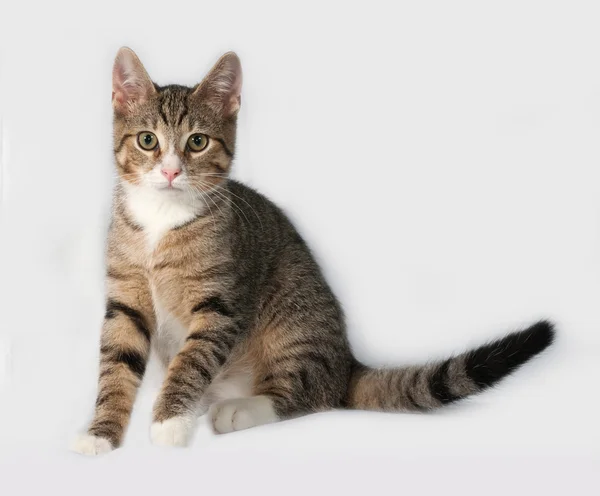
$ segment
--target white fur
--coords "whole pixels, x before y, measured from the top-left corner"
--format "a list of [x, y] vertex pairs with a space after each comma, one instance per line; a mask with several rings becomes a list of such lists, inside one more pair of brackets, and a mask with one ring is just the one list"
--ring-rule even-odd
[[[125, 199], [128, 210], [132, 216], [134, 221], [144, 229], [146, 236], [149, 250], [153, 251], [159, 241], [166, 232], [191, 220], [203, 212], [204, 204], [200, 199], [182, 190], [170, 190], [166, 188], [168, 181], [160, 172], [160, 167], [156, 167], [144, 176], [142, 184], [135, 186], [124, 181]], [[185, 178], [178, 176], [173, 182], [174, 186], [184, 182]]]
[[107, 439], [87, 434], [80, 434], [71, 445], [71, 450], [81, 454], [93, 456], [104, 454], [114, 450], [111, 444]]
[[159, 355], [168, 364], [181, 348], [189, 331], [184, 325], [163, 306], [155, 288], [152, 285], [151, 290], [154, 308], [157, 321], [157, 331], [156, 335], [153, 339], [153, 343]]
[[166, 420], [163, 422], [154, 422], [151, 427], [151, 439], [152, 443], [159, 446], [170, 447], [174, 446], [183, 447], [187, 445], [193, 433], [194, 421], [192, 417], [178, 416]]
[[217, 434], [222, 434], [245, 429], [265, 424], [276, 422], [278, 418], [273, 406], [271, 399], [266, 396], [256, 396], [248, 398], [239, 398], [227, 400], [217, 404], [212, 407], [211, 416], [214, 428]]
[[198, 414], [205, 414], [211, 405], [230, 399], [251, 397], [253, 392], [254, 377], [251, 368], [234, 364], [232, 366], [218, 374], [213, 380], [203, 395], [198, 406]]
[[159, 165], [160, 169], [177, 170], [181, 171], [181, 161], [178, 155], [172, 151], [168, 152], [170, 153], [166, 153], [163, 159]]

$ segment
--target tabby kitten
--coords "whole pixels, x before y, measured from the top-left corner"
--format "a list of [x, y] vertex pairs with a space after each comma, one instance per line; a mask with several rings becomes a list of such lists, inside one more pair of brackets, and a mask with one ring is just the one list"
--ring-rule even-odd
[[551, 324], [544, 321], [479, 348], [434, 364], [377, 370], [359, 363], [352, 355], [340, 306], [304, 241], [281, 210], [255, 191], [228, 178], [235, 150], [236, 120], [241, 100], [242, 76], [240, 62], [235, 53], [225, 53], [201, 83], [192, 88], [175, 85], [162, 87], [152, 82], [135, 53], [126, 47], [119, 50], [113, 69], [114, 152], [119, 181], [114, 193], [113, 216], [107, 243], [106, 309], [101, 338], [99, 383], [95, 414], [87, 433], [76, 440], [74, 450], [95, 456], [120, 446], [152, 346], [168, 369], [154, 408], [150, 433], [153, 444], [180, 447], [189, 442], [197, 415], [208, 411], [216, 433], [227, 433], [309, 413], [340, 408], [391, 411], [429, 411], [488, 388], [552, 343], [554, 332]]

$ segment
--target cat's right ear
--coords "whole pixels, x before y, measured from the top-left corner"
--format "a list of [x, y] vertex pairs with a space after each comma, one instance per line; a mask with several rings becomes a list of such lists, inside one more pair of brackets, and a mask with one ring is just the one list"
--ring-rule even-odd
[[115, 113], [120, 114], [125, 114], [133, 112], [136, 106], [145, 101], [156, 92], [155, 87], [138, 57], [132, 50], [126, 47], [122, 47], [117, 54], [113, 67], [112, 82], [112, 100]]

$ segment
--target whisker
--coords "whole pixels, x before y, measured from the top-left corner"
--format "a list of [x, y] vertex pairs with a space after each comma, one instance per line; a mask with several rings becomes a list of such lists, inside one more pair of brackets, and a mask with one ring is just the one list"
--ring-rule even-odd
[[[216, 230], [216, 221], [214, 216], [210, 207], [203, 196], [204, 195], [199, 195], [202, 200], [206, 206], [209, 210], [210, 215], [213, 220], [213, 222], [215, 230]], [[186, 184], [186, 188], [185, 191], [190, 193], [190, 197], [192, 198], [192, 202], [195, 204], [196, 195], [191, 194], [194, 190], [193, 186]]]
[[230, 203], [233, 208], [233, 211], [237, 216], [243, 224], [243, 220], [240, 216], [238, 212], [239, 210], [246, 219], [246, 222], [249, 223], [249, 221], [245, 214], [243, 210], [238, 207], [232, 200], [216, 190], [215, 186], [201, 181], [201, 186], [208, 187], [208, 191], [204, 191], [203, 193], [210, 197], [210, 193], [213, 193], [220, 197], [223, 201]]
[[245, 200], [232, 192], [228, 189], [224, 188], [223, 187], [219, 185], [215, 185], [215, 188], [217, 188], [225, 190], [235, 197], [239, 199], [249, 206], [249, 207], [256, 216], [258, 220], [261, 227], [261, 230], [263, 230], [262, 220], [254, 208]]

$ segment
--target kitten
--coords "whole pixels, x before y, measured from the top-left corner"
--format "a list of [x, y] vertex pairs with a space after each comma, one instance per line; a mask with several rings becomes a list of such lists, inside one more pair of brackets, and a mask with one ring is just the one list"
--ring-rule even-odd
[[181, 446], [188, 444], [197, 415], [208, 411], [216, 433], [227, 433], [309, 413], [340, 408], [392, 411], [426, 411], [446, 405], [490, 387], [551, 344], [555, 335], [551, 324], [544, 321], [469, 352], [429, 365], [375, 370], [358, 362], [352, 355], [341, 309], [307, 246], [283, 212], [259, 193], [228, 178], [235, 150], [236, 118], [241, 102], [242, 75], [240, 61], [234, 53], [225, 53], [201, 83], [192, 88], [175, 85], [162, 87], [152, 82], [135, 53], [124, 47], [118, 53], [113, 69], [114, 155], [120, 179], [114, 193], [113, 216], [108, 236], [106, 312], [102, 329], [99, 387], [94, 418], [86, 434], [78, 438], [73, 449], [84, 454], [100, 454], [120, 446], [152, 346], [169, 369], [154, 407], [150, 437], [156, 445]]

